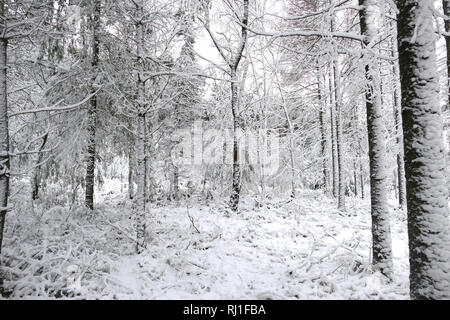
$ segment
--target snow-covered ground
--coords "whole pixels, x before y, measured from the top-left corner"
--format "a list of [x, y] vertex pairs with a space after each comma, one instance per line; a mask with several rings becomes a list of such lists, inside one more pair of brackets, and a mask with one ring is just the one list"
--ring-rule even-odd
[[12, 298], [31, 298], [144, 299], [408, 299], [408, 272], [406, 218], [404, 212], [391, 209], [391, 224], [393, 240], [395, 279], [390, 283], [379, 273], [370, 269], [371, 236], [369, 203], [358, 198], [347, 198], [347, 212], [343, 213], [335, 209], [335, 202], [318, 191], [303, 191], [294, 199], [268, 199], [265, 208], [257, 208], [254, 198], [243, 197], [240, 214], [229, 214], [220, 200], [207, 204], [197, 199], [191, 199], [163, 206], [150, 205], [147, 217], [148, 247], [145, 253], [137, 256], [134, 252], [132, 205], [114, 184], [111, 188], [99, 192], [97, 208], [94, 214], [88, 214], [84, 209], [59, 207], [47, 210], [36, 208], [34, 214], [12, 212], [8, 217], [4, 247], [4, 264], [5, 286]]

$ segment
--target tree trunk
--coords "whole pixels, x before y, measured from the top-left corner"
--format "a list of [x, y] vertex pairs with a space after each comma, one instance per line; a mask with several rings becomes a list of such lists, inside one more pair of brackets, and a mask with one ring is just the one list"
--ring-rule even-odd
[[[277, 82], [281, 97], [283, 110], [285, 116], [289, 131], [289, 145], [288, 149], [289, 149], [290, 160], [291, 182], [291, 198], [295, 198], [296, 194], [295, 189], [295, 154], [294, 133], [294, 129], [287, 107], [287, 101], [280, 82], [277, 76]], [[263, 116], [265, 125], [267, 129], [267, 118], [264, 112]]]
[[[227, 57], [222, 47], [218, 44], [213, 36], [211, 36], [214, 44], [222, 57], [230, 68], [231, 80], [231, 104], [233, 123], [233, 168], [232, 187], [230, 199], [230, 209], [235, 212], [238, 210], [241, 184], [241, 179], [238, 138], [238, 132], [240, 124], [238, 88], [237, 77], [237, 72], [239, 64], [243, 56], [243, 52], [246, 46], [248, 33], [247, 28], [249, 13], [249, 0], [243, 0], [243, 12], [242, 21], [240, 21], [241, 27], [241, 35], [238, 48], [235, 56], [231, 58]], [[211, 34], [208, 26], [207, 31]]]
[[318, 65], [317, 70], [318, 91], [319, 113], [319, 120], [321, 140], [321, 146], [322, 168], [322, 173], [323, 185], [325, 192], [329, 192], [329, 185], [327, 153], [327, 139], [325, 122], [326, 110], [326, 105], [323, 100], [323, 96], [322, 91], [323, 84], [321, 80], [322, 78], [320, 72], [320, 68]]
[[361, 147], [360, 145], [360, 150], [358, 156], [359, 166], [360, 178], [361, 194], [361, 198], [364, 199], [365, 197], [365, 193], [364, 184], [365, 184], [363, 164], [362, 161], [361, 151]]
[[447, 74], [447, 78], [448, 76], [447, 83], [448, 87], [447, 92], [447, 101], [446, 110], [450, 110], [450, 0], [442, 0], [443, 9], [444, 15], [448, 18], [444, 20], [444, 26], [446, 34], [445, 36], [447, 59], [446, 58]]
[[358, 182], [357, 175], [357, 167], [356, 158], [354, 158], [353, 161], [353, 168], [354, 184], [354, 196], [357, 197], [358, 195], [358, 190], [357, 186]]
[[[145, 41], [144, 30], [142, 21], [137, 21], [136, 27], [137, 43], [137, 56], [139, 69], [138, 73], [137, 88], [137, 100], [138, 118], [137, 116], [138, 128], [136, 146], [137, 172], [137, 190], [136, 201], [137, 205], [136, 212], [136, 238], [137, 242], [136, 246], [136, 250], [138, 254], [142, 253], [146, 246], [146, 241], [145, 237], [146, 231], [146, 223], [145, 219], [146, 213], [147, 187], [147, 168], [146, 153], [147, 135], [146, 112], [146, 96], [144, 78], [144, 49]], [[138, 3], [135, 2], [138, 16], [142, 17], [144, 13], [144, 5], [142, 0]]]
[[[394, 80], [393, 102], [394, 114], [395, 131], [397, 148], [398, 148], [396, 157], [397, 163], [397, 180], [399, 205], [403, 207], [407, 206], [406, 205], [406, 185], [405, 174], [404, 157], [403, 142], [402, 127], [401, 104], [400, 79], [400, 75], [398, 61], [394, 61], [392, 64], [392, 68]], [[393, 56], [397, 56], [398, 52], [396, 39], [395, 38], [392, 44], [392, 48]]]
[[[265, 169], [267, 152], [261, 153], [261, 145], [264, 144], [264, 149], [268, 147], [265, 139], [267, 131], [268, 123], [266, 114], [267, 112], [267, 103], [266, 99], [262, 99], [261, 114], [263, 120], [264, 118], [263, 127], [263, 135], [260, 130], [258, 133], [257, 140], [257, 150], [258, 160], [260, 164], [260, 185], [261, 189], [260, 196], [260, 206], [265, 208], [266, 196], [266, 179], [265, 175], [266, 173]], [[291, 135], [290, 140], [289, 148], [290, 153], [291, 163], [291, 196], [295, 198], [295, 177], [293, 163], [293, 141]], [[265, 64], [264, 55], [264, 51], [261, 51], [261, 59], [263, 66], [263, 96], [265, 97], [267, 94], [267, 74]], [[279, 84], [278, 75], [277, 78], [277, 83], [279, 87], [281, 98], [282, 96], [283, 105], [285, 108], [285, 100], [283, 92]], [[241, 90], [244, 89], [245, 77], [242, 82]], [[290, 124], [290, 119], [288, 115], [287, 120]], [[247, 69], [245, 69], [245, 76], [247, 73]], [[252, 63], [252, 69], [254, 66]], [[242, 97], [242, 91], [240, 93]], [[248, 67], [248, 64], [245, 65]], [[286, 109], [285, 112], [286, 115]]]
[[339, 173], [338, 176], [338, 209], [344, 211], [346, 210], [345, 205], [345, 185], [344, 170], [343, 147], [342, 120], [342, 112], [341, 107], [342, 103], [341, 98], [340, 73], [338, 58], [333, 63], [334, 88], [336, 111], [336, 130], [337, 164]]
[[333, 172], [332, 177], [333, 175], [333, 196], [336, 197], [338, 196], [339, 180], [338, 152], [337, 145], [337, 140], [336, 135], [337, 137], [336, 126], [336, 119], [335, 115], [336, 111], [335, 106], [336, 105], [335, 98], [335, 91], [333, 77], [333, 69], [330, 64], [329, 87], [330, 114], [331, 130], [332, 164]]
[[137, 253], [141, 253], [145, 247], [145, 235], [146, 225], [145, 220], [147, 183], [147, 179], [146, 152], [146, 125], [145, 120], [146, 118], [144, 114], [139, 114], [138, 119], [138, 135], [136, 143], [137, 165], [137, 188], [136, 201], [137, 205], [136, 212], [137, 247]]
[[173, 199], [176, 201], [180, 200], [179, 180], [179, 171], [178, 164], [172, 162], [173, 170]]
[[133, 155], [135, 154], [134, 145], [131, 141], [131, 138], [129, 143], [128, 160], [128, 196], [131, 201], [134, 197], [134, 168], [135, 164], [133, 160], [134, 159]]
[[448, 195], [445, 173], [445, 159], [443, 139], [443, 122], [439, 98], [439, 75], [437, 69], [434, 21], [432, 10], [433, 0], [406, 0], [398, 2], [398, 43], [401, 80], [402, 110], [407, 200], [410, 274], [410, 294], [412, 299], [450, 299], [450, 280], [448, 275], [450, 268], [449, 254], [450, 242], [449, 234], [450, 226], [449, 220]]
[[[10, 168], [9, 149], [9, 129], [7, 95], [7, 47], [8, 43], [6, 38], [0, 38], [0, 208], [0, 257], [1, 253], [3, 238], [3, 234], [8, 203], [9, 189], [9, 172]], [[4, 1], [1, 1], [0, 6], [0, 16], [4, 18]], [[0, 274], [0, 295], [3, 285], [3, 280]], [[0, 35], [4, 34], [3, 30], [0, 29]], [[6, 27], [6, 19], [3, 22], [4, 27]]]
[[32, 200], [37, 200], [39, 197], [39, 192], [41, 181], [41, 165], [43, 154], [42, 156], [42, 151], [44, 148], [46, 144], [48, 137], [48, 133], [44, 135], [42, 144], [41, 144], [34, 168], [32, 178]]
[[230, 201], [230, 207], [232, 211], [237, 211], [238, 209], [240, 193], [240, 166], [238, 133], [239, 125], [238, 97], [238, 90], [236, 69], [231, 68], [231, 94], [232, 92], [231, 102], [233, 121], [233, 162], [232, 183], [232, 187]]
[[[446, 50], [447, 80], [447, 87], [448, 85], [447, 94], [447, 103], [445, 106], [445, 112], [450, 112], [450, 0], [442, 0], [444, 14], [447, 18], [445, 19], [444, 24], [446, 35], [445, 34]], [[450, 124], [448, 121], [444, 123], [444, 133], [447, 138], [448, 149], [447, 156], [447, 162], [450, 157]], [[447, 166], [447, 170], [446, 174], [447, 178], [447, 181], [450, 181], [450, 166]], [[450, 192], [450, 185], [448, 189]]]
[[398, 170], [395, 170], [394, 168], [393, 175], [393, 181], [394, 193], [395, 199], [399, 200], [398, 199], [398, 180], [397, 182], [398, 178]]
[[[386, 152], [385, 147], [385, 137], [383, 131], [383, 112], [379, 94], [379, 83], [377, 65], [372, 57], [370, 57], [371, 61], [365, 66], [367, 82], [366, 97], [367, 120], [369, 147], [370, 183], [372, 227], [372, 243], [373, 265], [389, 278], [392, 276], [392, 270], [393, 266], [392, 259], [391, 237], [389, 219], [389, 214], [387, 200], [387, 180], [385, 156]], [[377, 36], [377, 31], [376, 27], [372, 22], [375, 18], [376, 13], [378, 9], [376, 0], [359, 0], [359, 3], [362, 8], [360, 11], [360, 21], [361, 33], [364, 37], [364, 49], [368, 51], [373, 42]]]
[[[85, 184], [86, 188], [85, 195], [85, 206], [92, 210], [94, 207], [94, 189], [95, 167], [96, 145], [96, 120], [97, 98], [95, 94], [90, 100], [88, 112], [88, 146], [86, 164], [86, 171]], [[92, 20], [92, 61], [91, 63], [93, 71], [93, 75], [92, 82], [94, 83], [96, 80], [97, 69], [99, 61], [99, 46], [100, 12], [100, 0], [93, 0], [94, 10]], [[94, 87], [91, 88], [91, 94], [96, 91]]]

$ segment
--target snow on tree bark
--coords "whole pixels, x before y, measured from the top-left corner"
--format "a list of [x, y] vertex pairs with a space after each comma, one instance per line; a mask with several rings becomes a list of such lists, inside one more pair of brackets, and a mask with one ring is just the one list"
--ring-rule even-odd
[[[448, 85], [447, 94], [447, 103], [444, 110], [448, 113], [450, 112], [450, 0], [443, 0], [442, 3], [443, 7], [443, 11], [446, 18], [444, 21], [445, 36], [446, 48], [446, 55], [447, 77], [447, 87]], [[444, 132], [447, 136], [447, 144], [450, 144], [450, 122], [444, 120]], [[450, 182], [450, 168], [448, 165], [447, 170], [447, 181]], [[450, 147], [447, 153], [447, 165], [450, 158]], [[446, 118], [449, 119], [449, 117]], [[450, 186], [449, 189], [450, 191]]]
[[[364, 182], [365, 184], [363, 164], [362, 161], [361, 150], [358, 153], [359, 170], [360, 176], [361, 197], [363, 200], [365, 197], [365, 195]], [[361, 145], [360, 148], [361, 149]]]
[[[86, 187], [85, 196], [85, 204], [89, 209], [93, 210], [94, 206], [94, 188], [95, 168], [96, 146], [96, 133], [97, 111], [97, 97], [95, 94], [90, 100], [88, 111], [88, 126], [87, 130], [88, 136], [88, 145], [86, 161], [86, 172], [85, 183]], [[100, 18], [100, 0], [93, 0], [92, 27], [92, 61], [91, 63], [94, 75], [92, 79], [93, 83], [91, 89], [91, 93], [95, 93], [96, 89], [93, 87], [96, 80], [96, 68], [98, 67], [99, 59], [99, 40]]]
[[144, 60], [144, 51], [145, 39], [143, 22], [141, 20], [144, 15], [144, 5], [142, 0], [135, 3], [137, 14], [140, 18], [136, 21], [137, 63], [138, 67], [137, 82], [137, 127], [136, 150], [136, 156], [137, 168], [136, 177], [137, 183], [136, 206], [136, 249], [137, 253], [142, 253], [146, 246], [146, 211], [147, 189], [147, 168], [146, 153], [147, 135], [145, 91]]
[[399, 57], [401, 80], [402, 110], [407, 198], [410, 274], [410, 294], [412, 299], [450, 299], [450, 253], [448, 193], [445, 174], [445, 158], [443, 140], [443, 122], [439, 98], [439, 77], [437, 69], [434, 22], [432, 10], [433, 0], [406, 0], [397, 2], [399, 11], [397, 24]]
[[357, 197], [358, 197], [358, 185], [357, 168], [356, 157], [354, 157], [353, 160], [353, 173], [354, 191], [354, 196]]
[[[403, 141], [402, 128], [401, 105], [401, 98], [400, 85], [399, 81], [400, 79], [400, 75], [398, 61], [394, 61], [392, 64], [392, 68], [394, 80], [393, 103], [394, 113], [394, 117], [396, 140], [397, 148], [398, 148], [396, 157], [397, 163], [397, 171], [398, 193], [398, 197], [400, 206], [406, 206], [406, 184], [405, 175], [404, 158]], [[398, 50], [396, 41], [394, 38], [393, 45], [393, 56], [396, 56], [398, 54]]]
[[[2, 37], [0, 40], [0, 208], [0, 257], [2, 250], [3, 234], [8, 204], [9, 188], [9, 168], [10, 163], [9, 154], [9, 129], [7, 91], [7, 50], [8, 42], [6, 38]], [[0, 16], [4, 18], [4, 12], [5, 6], [3, 1], [0, 2]], [[0, 274], [0, 290], [2, 287], [2, 278]], [[4, 35], [4, 30], [0, 30], [0, 35]], [[3, 28], [6, 28], [6, 20], [3, 23]]]
[[371, 209], [372, 225], [372, 249], [373, 265], [388, 277], [392, 277], [392, 272], [393, 264], [392, 259], [391, 236], [387, 198], [387, 193], [386, 154], [386, 145], [383, 129], [383, 113], [379, 91], [380, 85], [378, 77], [377, 63], [373, 61], [374, 57], [370, 55], [371, 49], [376, 42], [377, 38], [377, 28], [375, 24], [376, 17], [380, 9], [376, 0], [359, 0], [360, 9], [360, 20], [361, 34], [364, 36], [363, 40], [366, 64], [365, 68], [367, 81], [366, 98], [367, 128], [368, 132], [369, 152], [370, 180]]
[[344, 173], [343, 144], [342, 123], [341, 96], [340, 73], [339, 62], [337, 58], [333, 63], [334, 89], [335, 100], [336, 110], [336, 140], [337, 154], [338, 178], [338, 209], [345, 211], [345, 182]]
[[446, 48], [446, 57], [447, 77], [448, 77], [447, 82], [448, 87], [447, 94], [447, 103], [446, 110], [450, 110], [450, 0], [442, 0], [443, 11], [446, 18], [444, 21], [444, 26], [446, 34], [445, 36]]
[[128, 195], [131, 200], [134, 198], [134, 167], [135, 165], [133, 160], [135, 152], [134, 143], [134, 142], [130, 137], [129, 141], [128, 160]]
[[237, 211], [238, 209], [240, 193], [240, 160], [238, 135], [239, 125], [239, 121], [238, 98], [238, 86], [237, 81], [236, 70], [232, 68], [231, 73], [231, 92], [232, 94], [231, 99], [231, 103], [233, 119], [233, 163], [232, 184], [232, 188], [230, 200], [230, 207], [232, 211]]
[[145, 235], [146, 225], [145, 221], [146, 201], [146, 188], [147, 190], [146, 175], [147, 168], [146, 163], [146, 127], [145, 114], [139, 114], [138, 119], [138, 135], [136, 143], [137, 165], [137, 188], [136, 201], [137, 205], [136, 218], [137, 252], [140, 253], [145, 249]]
[[335, 91], [333, 77], [333, 69], [330, 64], [329, 79], [329, 91], [330, 113], [331, 132], [332, 164], [332, 175], [333, 181], [332, 186], [333, 196], [338, 197], [339, 177], [338, 154], [337, 143], [336, 119], [336, 115]]
[[329, 192], [329, 181], [327, 151], [327, 138], [325, 121], [326, 113], [326, 104], [324, 101], [323, 88], [323, 84], [320, 66], [318, 64], [317, 71], [318, 98], [319, 106], [319, 122], [320, 128], [321, 146], [322, 168], [323, 181], [323, 185], [325, 192]]
[[42, 143], [40, 146], [39, 151], [35, 161], [35, 166], [33, 170], [32, 179], [32, 200], [35, 200], [39, 198], [39, 191], [41, 184], [41, 164], [43, 156], [42, 152], [47, 142], [48, 138], [48, 132], [44, 135]]
[[246, 25], [248, 24], [249, 6], [249, 0], [244, 0], [244, 12], [242, 20], [242, 32], [237, 53], [234, 59], [229, 63], [231, 76], [231, 105], [233, 120], [233, 162], [232, 185], [230, 200], [230, 209], [236, 212], [238, 209], [241, 184], [240, 160], [239, 149], [238, 133], [240, 126], [240, 122], [238, 94], [237, 70], [243, 54], [247, 39], [247, 30]]

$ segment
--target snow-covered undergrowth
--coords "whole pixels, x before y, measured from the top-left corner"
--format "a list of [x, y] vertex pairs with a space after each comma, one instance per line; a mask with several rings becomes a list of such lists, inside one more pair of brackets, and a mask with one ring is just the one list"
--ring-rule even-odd
[[389, 284], [384, 277], [370, 267], [370, 246], [371, 240], [369, 203], [355, 198], [347, 198], [348, 211], [344, 213], [337, 211], [334, 201], [316, 191], [302, 191], [295, 200], [279, 199], [268, 200], [264, 208], [257, 207], [254, 199], [247, 197], [242, 200], [240, 214], [229, 214], [219, 201], [202, 205], [195, 199], [163, 206], [150, 205], [147, 216], [148, 246], [146, 252], [138, 256], [135, 252], [132, 212], [132, 202], [125, 200], [125, 195], [112, 191], [99, 194], [99, 202], [94, 214], [80, 208], [56, 207], [47, 210], [21, 211], [17, 209], [8, 215], [4, 245], [3, 264], [4, 286], [10, 298], [119, 299], [408, 299], [408, 272], [405, 212], [391, 209], [391, 225], [393, 236], [395, 279]]

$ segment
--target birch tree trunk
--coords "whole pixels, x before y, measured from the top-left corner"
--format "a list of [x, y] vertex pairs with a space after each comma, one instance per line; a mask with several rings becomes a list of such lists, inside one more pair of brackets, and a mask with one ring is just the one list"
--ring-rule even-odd
[[[9, 171], [10, 167], [9, 150], [9, 133], [8, 112], [7, 89], [7, 50], [8, 42], [6, 38], [2, 37], [0, 40], [0, 257], [3, 239], [3, 233], [8, 204], [9, 188]], [[4, 1], [0, 1], [0, 17], [4, 18], [5, 8]], [[0, 37], [6, 33], [2, 29], [6, 28], [6, 18], [3, 22], [3, 27], [0, 31]], [[2, 279], [0, 275], [0, 290], [2, 287]]]
[[233, 163], [232, 184], [232, 188], [230, 200], [230, 207], [232, 211], [237, 211], [238, 209], [240, 193], [240, 174], [241, 176], [240, 167], [240, 163], [239, 144], [238, 137], [239, 121], [238, 98], [238, 88], [236, 70], [232, 68], [231, 73], [231, 91], [232, 95], [231, 98], [231, 102], [233, 121]]
[[[386, 146], [385, 137], [383, 131], [383, 114], [379, 91], [379, 83], [377, 65], [372, 56], [366, 56], [367, 64], [365, 67], [367, 80], [366, 99], [367, 127], [368, 132], [369, 152], [371, 206], [372, 226], [372, 243], [373, 265], [389, 278], [392, 276], [392, 270], [393, 266], [392, 259], [391, 237], [387, 199], [387, 192], [386, 155]], [[377, 36], [377, 29], [373, 22], [376, 20], [379, 9], [376, 0], [359, 0], [360, 9], [360, 21], [361, 33], [364, 37], [364, 45], [365, 55], [369, 54], [369, 50], [373, 46]]]
[[[244, 12], [242, 22], [242, 32], [237, 53], [234, 59], [229, 63], [231, 76], [231, 105], [233, 121], [233, 162], [232, 185], [230, 200], [230, 209], [235, 212], [238, 210], [241, 184], [240, 159], [239, 150], [238, 132], [240, 124], [239, 117], [240, 119], [239, 110], [237, 74], [237, 70], [243, 54], [247, 39], [247, 29], [249, 10], [249, 0], [244, 0]], [[219, 51], [222, 52], [222, 56], [226, 57], [223, 53], [218, 46]]]
[[410, 294], [412, 299], [450, 299], [450, 253], [448, 193], [445, 174], [445, 154], [443, 142], [443, 122], [439, 98], [439, 75], [437, 69], [434, 22], [432, 10], [433, 0], [404, 0], [397, 3], [399, 11], [397, 29], [401, 80], [402, 110], [407, 200], [410, 274]]
[[[93, 210], [94, 206], [94, 188], [95, 168], [96, 146], [96, 126], [97, 98], [95, 94], [90, 100], [88, 112], [88, 146], [86, 162], [86, 172], [85, 183], [86, 187], [85, 196], [85, 204], [89, 209]], [[92, 61], [91, 63], [93, 71], [93, 86], [96, 79], [97, 69], [99, 61], [99, 46], [100, 12], [100, 0], [93, 0], [94, 9], [92, 20]], [[96, 91], [94, 87], [91, 88], [91, 94]]]
[[333, 73], [333, 69], [330, 64], [329, 87], [330, 114], [331, 132], [331, 142], [332, 152], [333, 184], [332, 182], [333, 188], [333, 196], [338, 197], [339, 179], [338, 153], [337, 144], [336, 118], [335, 112], [336, 114], [335, 104], [336, 106], [335, 97], [335, 91], [333, 77], [334, 79]]
[[341, 98], [340, 71], [338, 59], [336, 59], [333, 63], [334, 89], [335, 100], [336, 110], [336, 140], [337, 154], [338, 178], [338, 209], [344, 211], [346, 210], [345, 205], [345, 186], [344, 169], [343, 148], [342, 119], [342, 112], [341, 107], [342, 103]]

